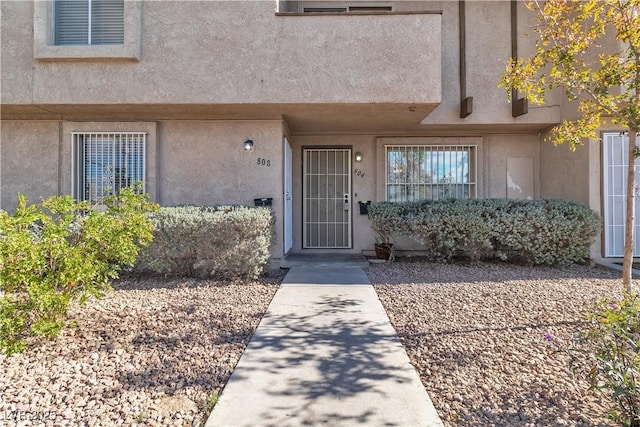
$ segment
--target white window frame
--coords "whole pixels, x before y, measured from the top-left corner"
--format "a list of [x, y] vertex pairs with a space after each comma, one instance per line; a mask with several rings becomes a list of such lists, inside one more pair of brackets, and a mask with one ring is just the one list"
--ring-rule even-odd
[[134, 0], [124, 0], [124, 44], [84, 45], [54, 45], [54, 23], [55, 19], [54, 2], [50, 0], [33, 1], [34, 15], [34, 58], [41, 61], [85, 61], [106, 60], [129, 61], [139, 61], [141, 56], [142, 1]]
[[[116, 155], [117, 150], [133, 150], [132, 156], [137, 154], [138, 158], [129, 175], [133, 175], [133, 180], [124, 186], [129, 186], [141, 181], [142, 186], [141, 191], [146, 193], [146, 160], [147, 132], [71, 132], [72, 154], [71, 169], [72, 179], [72, 196], [77, 200], [86, 200], [92, 203], [99, 203], [102, 197], [113, 193], [119, 189], [115, 182], [117, 169], [129, 168], [127, 156], [122, 157], [122, 154]], [[110, 154], [112, 158], [120, 157], [121, 161], [117, 167], [112, 164], [100, 165], [101, 170], [98, 174], [103, 182], [87, 189], [87, 175], [86, 162], [93, 157], [109, 157]], [[96, 147], [87, 147], [87, 143], [95, 142]]]
[[[105, 0], [82, 0], [86, 1], [87, 13], [85, 17], [87, 24], [86, 32], [83, 31], [82, 35], [85, 42], [81, 43], [58, 43], [57, 41], [60, 30], [57, 26], [58, 20], [57, 11], [58, 5], [67, 0], [52, 0], [53, 2], [54, 17], [52, 21], [52, 36], [53, 44], [65, 46], [74, 45], [89, 46], [102, 45], [122, 45], [124, 42], [124, 8], [125, 0], [119, 0], [122, 5], [122, 33], [117, 35], [122, 37], [122, 41], [115, 43], [95, 43], [93, 36], [93, 32], [96, 21], [94, 14], [94, 9], [96, 9], [98, 3]], [[114, 21], [110, 20], [106, 22], [113, 23]]]
[[[622, 258], [624, 254], [624, 231], [626, 224], [626, 186], [628, 162], [628, 149], [629, 139], [628, 135], [623, 135], [618, 131], [606, 131], [601, 133], [602, 145], [603, 213], [603, 252], [605, 258]], [[636, 214], [635, 218], [634, 231], [636, 236], [640, 235], [640, 217]], [[634, 257], [640, 256], [640, 239], [635, 238], [634, 243]], [[620, 138], [622, 146], [618, 145], [620, 152], [615, 152], [613, 138]], [[635, 159], [635, 165], [636, 177], [640, 172], [640, 159]]]
[[[464, 190], [466, 189], [469, 199], [477, 198], [478, 190], [478, 145], [424, 145], [384, 145], [385, 179], [385, 187], [384, 192], [385, 196], [385, 200], [390, 201], [390, 187], [404, 186], [409, 189], [419, 187], [434, 189], [448, 188], [450, 190], [455, 186], [457, 190], [452, 192], [455, 196], [458, 192], [457, 187], [462, 185]], [[435, 183], [423, 181], [413, 182], [389, 183], [390, 171], [389, 152], [392, 151], [414, 152], [418, 151], [427, 152], [444, 152], [449, 153], [449, 162], [451, 162], [451, 153], [468, 153], [468, 162], [467, 166], [468, 182]], [[435, 200], [439, 198], [433, 196], [434, 192], [430, 190], [431, 198], [423, 198], [407, 197], [404, 199], [395, 201], [406, 201]], [[430, 163], [431, 168], [439, 169], [441, 165], [437, 160], [434, 164], [433, 158]], [[419, 177], [423, 175], [422, 171], [418, 172]], [[428, 176], [424, 174], [425, 179]]]
[[[358, 11], [352, 11], [351, 8], [381, 8], [378, 12], [390, 12], [395, 11], [395, 3], [363, 2], [314, 2], [312, 3], [300, 2], [298, 9], [300, 13], [358, 13]], [[326, 12], [321, 9], [345, 9], [338, 11], [330, 11]], [[383, 8], [390, 8], [390, 10], [386, 10]], [[375, 12], [377, 11], [373, 10], [368, 12]]]

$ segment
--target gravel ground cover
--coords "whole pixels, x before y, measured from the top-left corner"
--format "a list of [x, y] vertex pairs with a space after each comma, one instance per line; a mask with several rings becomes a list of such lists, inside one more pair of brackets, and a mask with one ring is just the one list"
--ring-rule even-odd
[[225, 283], [206, 280], [152, 278], [123, 280], [114, 285], [115, 291], [103, 299], [89, 302], [85, 307], [74, 306], [70, 313], [75, 328], [65, 329], [57, 339], [10, 357], [0, 356], [0, 426], [112, 426], [125, 425], [200, 426], [205, 420], [206, 401], [224, 386], [277, 289], [282, 277], [278, 276], [250, 283]]
[[571, 373], [567, 354], [555, 352], [544, 338], [546, 333], [552, 334], [556, 343], [567, 342], [585, 329], [586, 313], [600, 297], [614, 297], [620, 293], [619, 274], [584, 266], [561, 268], [530, 267], [495, 264], [461, 265], [442, 265], [416, 261], [401, 261], [392, 264], [370, 265], [366, 270], [437, 410], [446, 426], [603, 426], [612, 425], [604, 415], [608, 404], [606, 400], [586, 391], [586, 385]]

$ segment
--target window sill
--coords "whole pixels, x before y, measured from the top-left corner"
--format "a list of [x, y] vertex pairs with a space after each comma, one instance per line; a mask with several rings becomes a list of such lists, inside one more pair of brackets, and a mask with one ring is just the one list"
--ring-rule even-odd
[[382, 15], [442, 15], [442, 11], [438, 10], [433, 11], [361, 11], [339, 12], [275, 12], [276, 17], [277, 16], [335, 16]]
[[34, 52], [35, 59], [43, 61], [129, 61], [136, 62], [140, 60], [139, 46], [129, 46], [125, 45], [103, 45], [81, 46], [36, 46]]

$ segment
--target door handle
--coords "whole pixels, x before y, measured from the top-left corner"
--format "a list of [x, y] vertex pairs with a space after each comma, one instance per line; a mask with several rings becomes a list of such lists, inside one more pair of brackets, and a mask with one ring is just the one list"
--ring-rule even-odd
[[344, 194], [344, 209], [345, 211], [349, 211], [350, 209], [350, 205], [349, 194]]

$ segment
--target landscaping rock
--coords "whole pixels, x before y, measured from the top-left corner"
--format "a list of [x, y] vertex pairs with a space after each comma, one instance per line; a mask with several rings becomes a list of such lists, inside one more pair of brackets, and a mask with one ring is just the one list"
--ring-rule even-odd
[[[586, 313], [598, 298], [620, 295], [620, 275], [580, 265], [563, 268], [529, 267], [496, 264], [442, 265], [409, 260], [367, 266], [365, 269], [446, 427], [487, 426], [612, 426], [605, 416], [609, 401], [586, 391], [586, 383], [572, 375], [566, 354], [556, 353], [543, 336], [548, 332], [559, 342], [571, 339], [586, 326]], [[226, 283], [206, 280], [153, 278], [124, 280], [115, 285], [115, 291], [102, 300], [71, 308], [71, 320], [77, 323], [76, 329], [65, 329], [57, 339], [10, 357], [0, 356], [0, 415], [13, 410], [50, 411], [53, 416], [37, 421], [0, 420], [0, 425], [181, 426], [201, 426], [207, 415], [203, 413], [204, 403], [213, 392], [220, 392], [277, 289], [281, 277], [247, 283]]]
[[556, 351], [545, 338], [545, 333], [553, 334], [555, 341], [567, 343], [587, 327], [586, 314], [600, 297], [619, 297], [621, 288], [619, 274], [578, 265], [564, 268], [532, 267], [496, 264], [460, 265], [433, 264], [419, 261], [401, 260], [392, 264], [367, 266], [366, 270], [412, 362], [419, 374], [445, 426], [614, 426], [606, 417], [609, 403], [607, 399], [588, 391], [584, 380], [576, 377], [569, 368], [569, 356]]
[[213, 392], [220, 392], [230, 375], [278, 287], [282, 276], [249, 282], [222, 282], [206, 280], [150, 278], [133, 278], [115, 283], [115, 291], [101, 300], [90, 300], [85, 307], [72, 306], [69, 320], [76, 323], [76, 327], [64, 329], [56, 340], [35, 345], [23, 353], [7, 357], [0, 354], [0, 416], [19, 409], [35, 412], [49, 411], [52, 415], [42, 420], [18, 420], [0, 419], [0, 425], [49, 426], [59, 425], [88, 426], [140, 425], [151, 426], [200, 426], [208, 415], [201, 412], [207, 397]]

